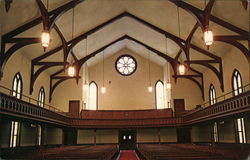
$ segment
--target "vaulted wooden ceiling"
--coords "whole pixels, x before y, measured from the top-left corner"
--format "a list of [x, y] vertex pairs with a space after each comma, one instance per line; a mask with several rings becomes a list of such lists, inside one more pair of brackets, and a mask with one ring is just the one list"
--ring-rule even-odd
[[[4, 65], [10, 57], [18, 50], [32, 61], [32, 72], [30, 88], [31, 94], [37, 77], [44, 71], [51, 75], [51, 81], [50, 98], [57, 85], [68, 79], [80, 79], [79, 73], [75, 77], [68, 77], [63, 71], [71, 60], [74, 59], [74, 64], [78, 69], [78, 73], [85, 62], [90, 66], [95, 64], [102, 60], [102, 56], [98, 56], [103, 50], [106, 58], [121, 49], [126, 47], [146, 57], [149, 52], [152, 53], [151, 60], [161, 65], [166, 61], [169, 61], [175, 72], [173, 76], [176, 78], [186, 78], [191, 80], [196, 83], [204, 96], [203, 75], [204, 69], [211, 69], [220, 82], [222, 91], [224, 89], [223, 80], [223, 67], [221, 58], [233, 48], [238, 48], [240, 53], [245, 55], [250, 64], [249, 43], [249, 4], [243, 0], [221, 1], [209, 0], [211, 1], [193, 0], [188, 1], [174, 0], [76, 0], [48, 0], [48, 12], [46, 7], [47, 0], [28, 1], [24, 0], [5, 0], [5, 3], [1, 2], [1, 7], [0, 14], [2, 30], [1, 61], [0, 60], [1, 73], [4, 73]], [[51, 43], [45, 53], [42, 47], [40, 41], [41, 32], [45, 23], [51, 24]], [[208, 22], [214, 33], [215, 42], [208, 50], [202, 39], [203, 35], [203, 29]], [[190, 70], [186, 75], [180, 75], [175, 71], [180, 60], [186, 60]], [[72, 40], [72, 35], [73, 7], [74, 9], [74, 34]], [[180, 35], [179, 37], [178, 14], [178, 6], [179, 8]], [[4, 10], [8, 8], [8, 12]]]

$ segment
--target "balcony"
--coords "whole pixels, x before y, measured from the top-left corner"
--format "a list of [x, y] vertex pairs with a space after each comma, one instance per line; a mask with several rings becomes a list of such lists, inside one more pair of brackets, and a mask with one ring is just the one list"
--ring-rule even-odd
[[[30, 120], [64, 126], [80, 128], [124, 128], [157, 127], [180, 126], [194, 124], [194, 123], [212, 120], [218, 118], [222, 118], [233, 115], [248, 113], [250, 112], [250, 89], [246, 90], [245, 88], [245, 92], [233, 97], [227, 98], [226, 99], [224, 94], [224, 99], [214, 105], [203, 108], [201, 107], [188, 112], [181, 117], [173, 117], [172, 109], [154, 110], [146, 110], [124, 111], [82, 111], [80, 118], [73, 118], [69, 116], [64, 112], [51, 106], [47, 105], [43, 108], [36, 105], [37, 101], [24, 95], [22, 100], [16, 98], [12, 96], [8, 95], [4, 93], [0, 93], [0, 114], [3, 116], [15, 117]], [[29, 100], [24, 102], [24, 99]]]

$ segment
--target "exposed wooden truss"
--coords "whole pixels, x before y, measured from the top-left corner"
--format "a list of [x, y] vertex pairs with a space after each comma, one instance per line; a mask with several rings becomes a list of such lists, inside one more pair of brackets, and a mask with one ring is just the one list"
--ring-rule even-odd
[[[175, 62], [176, 60], [169, 56], [165, 54], [138, 40], [130, 36], [126, 35], [123, 36], [102, 47], [91, 53], [85, 57], [74, 63], [77, 73], [76, 75], [78, 75], [81, 67], [87, 61], [91, 58], [100, 53], [102, 53], [102, 51], [116, 43], [125, 39], [133, 41], [143, 46], [154, 53], [163, 58], [170, 63], [174, 71], [176, 68]], [[61, 73], [63, 73], [64, 69], [62, 69], [57, 72], [51, 75], [50, 78], [50, 91], [49, 98], [51, 101], [53, 93], [56, 87], [61, 83], [67, 80], [75, 78], [79, 79], [79, 76], [75, 77], [70, 77], [64, 76], [61, 78], [60, 78], [57, 76]], [[203, 74], [199, 72], [192, 68], [190, 68], [192, 71], [196, 73], [196, 74], [193, 75], [177, 76], [177, 78], [186, 78], [191, 80], [197, 84], [201, 92], [203, 100], [204, 98], [204, 91]], [[201, 78], [200, 82], [196, 79], [194, 78]], [[53, 81], [53, 80], [55, 80], [54, 84]]]
[[[60, 30], [55, 24], [56, 20], [64, 13], [72, 8], [76, 5], [84, 1], [85, 0], [73, 0], [60, 7], [48, 12], [43, 5], [40, 0], [37, 0], [43, 16], [37, 18], [25, 24], [2, 36], [0, 70], [0, 79], [3, 75], [4, 65], [13, 54], [19, 49], [27, 45], [36, 43], [40, 43], [40, 38], [15, 38], [15, 36], [39, 24], [43, 21], [47, 26], [50, 31], [53, 27], [56, 30], [62, 41], [62, 45], [59, 46], [32, 60], [31, 71], [30, 95], [32, 93], [34, 84], [37, 78], [42, 72], [51, 67], [58, 66], [62, 66], [65, 68], [52, 75], [51, 74], [51, 93], [53, 93], [54, 89], [62, 82], [68, 79], [75, 78], [78, 83], [79, 77], [79, 72], [81, 67], [86, 61], [111, 44], [111, 43], [101, 48], [87, 56], [79, 60], [74, 55], [71, 51], [73, 47], [88, 36], [110, 24], [124, 17], [129, 17], [160, 33], [164, 34], [168, 38], [172, 40], [180, 47], [180, 51], [176, 58], [166, 57], [165, 58], [171, 65], [174, 69], [174, 78], [186, 78], [195, 82], [203, 92], [203, 98], [204, 96], [203, 74], [191, 68], [198, 75], [188, 75], [182, 76], [177, 74], [178, 59], [181, 53], [185, 53], [187, 66], [194, 65], [202, 65], [208, 68], [214, 72], [220, 82], [222, 92], [224, 89], [222, 63], [221, 58], [191, 43], [191, 40], [195, 32], [199, 26], [203, 29], [207, 26], [210, 20], [225, 28], [237, 33], [239, 35], [215, 35], [214, 37], [215, 41], [219, 41], [227, 43], [236, 47], [245, 55], [250, 63], [250, 54], [248, 49], [237, 40], [247, 40], [249, 44], [249, 32], [241, 29], [212, 15], [211, 14], [212, 7], [215, 1], [216, 0], [210, 0], [204, 11], [201, 10], [181, 0], [170, 0], [170, 1], [194, 16], [197, 22], [186, 40], [176, 36], [140, 18], [127, 12], [125, 12], [105, 22], [67, 42]], [[74, 64], [77, 69], [77, 73], [75, 77], [63, 77], [57, 76], [67, 68], [67, 58], [70, 52], [75, 60]], [[213, 59], [214, 60], [198, 60], [194, 61], [190, 60], [190, 49], [193, 49]], [[61, 50], [63, 50], [63, 62], [51, 62], [41, 61]], [[132, 40], [148, 48], [150, 47], [143, 43], [128, 36], [124, 38]], [[5, 52], [5, 47], [6, 43], [13, 43], [14, 45]], [[57, 80], [59, 81], [55, 87], [52, 86], [52, 80]], [[153, 48], [151, 48], [152, 51], [163, 56], [161, 53]], [[196, 80], [197, 76], [201, 78], [201, 84]], [[41, 67], [34, 73], [35, 66], [39, 66]], [[219, 65], [218, 69], [211, 64], [217, 64]]]
[[[246, 57], [250, 64], [250, 52], [249, 54], [250, 47], [250, 43], [249, 32], [246, 31], [223, 20], [215, 16], [211, 15], [211, 13], [212, 7], [215, 1], [216, 0], [210, 0], [204, 11], [201, 10], [181, 0], [169, 0], [177, 6], [183, 9], [189, 13], [196, 19], [203, 31], [208, 24], [210, 20], [211, 21], [229, 30], [238, 34], [239, 35], [226, 35], [228, 36], [215, 35], [214, 41], [219, 41], [230, 44], [231, 45], [239, 49]], [[248, 41], [248, 48], [241, 44], [238, 40], [244, 40]]]
[[[37, 18], [13, 30], [3, 35], [2, 37], [0, 59], [0, 79], [2, 78], [3, 74], [3, 70], [5, 65], [8, 60], [14, 53], [14, 52], [23, 47], [28, 45], [36, 43], [40, 43], [40, 38], [13, 38], [17, 35], [41, 23], [43, 18], [41, 16]], [[50, 18], [50, 24], [54, 24], [49, 26], [53, 27], [55, 23], [56, 20], [64, 13], [68, 11], [72, 8], [76, 6], [78, 4], [84, 1], [85, 0], [71, 0], [71, 1], [47, 13]], [[6, 51], [5, 52], [6, 43], [14, 43], [14, 44], [11, 48]]]

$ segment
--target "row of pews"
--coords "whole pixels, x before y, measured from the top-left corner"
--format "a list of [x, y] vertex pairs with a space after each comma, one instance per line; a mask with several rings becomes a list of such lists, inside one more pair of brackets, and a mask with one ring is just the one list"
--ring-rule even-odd
[[222, 145], [213, 145], [215, 146], [207, 145], [185, 144], [139, 144], [137, 147], [137, 152], [141, 160], [246, 160], [250, 153], [250, 149], [249, 145], [241, 146], [243, 145], [230, 145], [226, 144]]
[[6, 159], [38, 160], [69, 160], [73, 159], [90, 160], [114, 160], [118, 153], [118, 149], [117, 145], [78, 145], [76, 146], [67, 146], [49, 147], [43, 148], [45, 147], [38, 147], [35, 149], [29, 148], [24, 148], [17, 150], [19, 149], [13, 149], [10, 151], [2, 151], [2, 155], [1, 158]]

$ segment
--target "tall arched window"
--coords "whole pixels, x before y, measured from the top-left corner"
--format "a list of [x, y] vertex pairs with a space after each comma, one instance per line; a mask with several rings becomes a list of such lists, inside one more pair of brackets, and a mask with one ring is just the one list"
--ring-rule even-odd
[[235, 69], [232, 76], [232, 87], [234, 96], [235, 96], [243, 92], [242, 84], [242, 80], [241, 75], [238, 70]]
[[163, 82], [159, 80], [159, 81], [156, 82], [155, 90], [156, 94], [155, 92], [156, 96], [156, 108], [159, 109], [163, 109], [164, 107], [164, 87]]
[[41, 87], [39, 91], [38, 100], [38, 106], [43, 107], [44, 107], [45, 101], [45, 94], [44, 87]]
[[238, 120], [237, 118], [235, 122], [236, 124], [236, 128], [237, 142], [240, 143], [245, 143], [247, 142], [246, 139], [245, 125], [244, 118], [238, 118]]
[[209, 99], [210, 105], [212, 105], [216, 103], [216, 93], [215, 88], [213, 84], [211, 84], [209, 90]]
[[97, 99], [98, 101], [97, 96], [98, 92], [97, 85], [95, 82], [91, 82], [89, 86], [89, 104], [88, 109], [91, 110], [96, 110], [97, 108]]
[[21, 99], [22, 95], [22, 87], [23, 89], [22, 82], [22, 78], [20, 73], [19, 72], [15, 74], [12, 85], [12, 96], [17, 97], [15, 98]]

